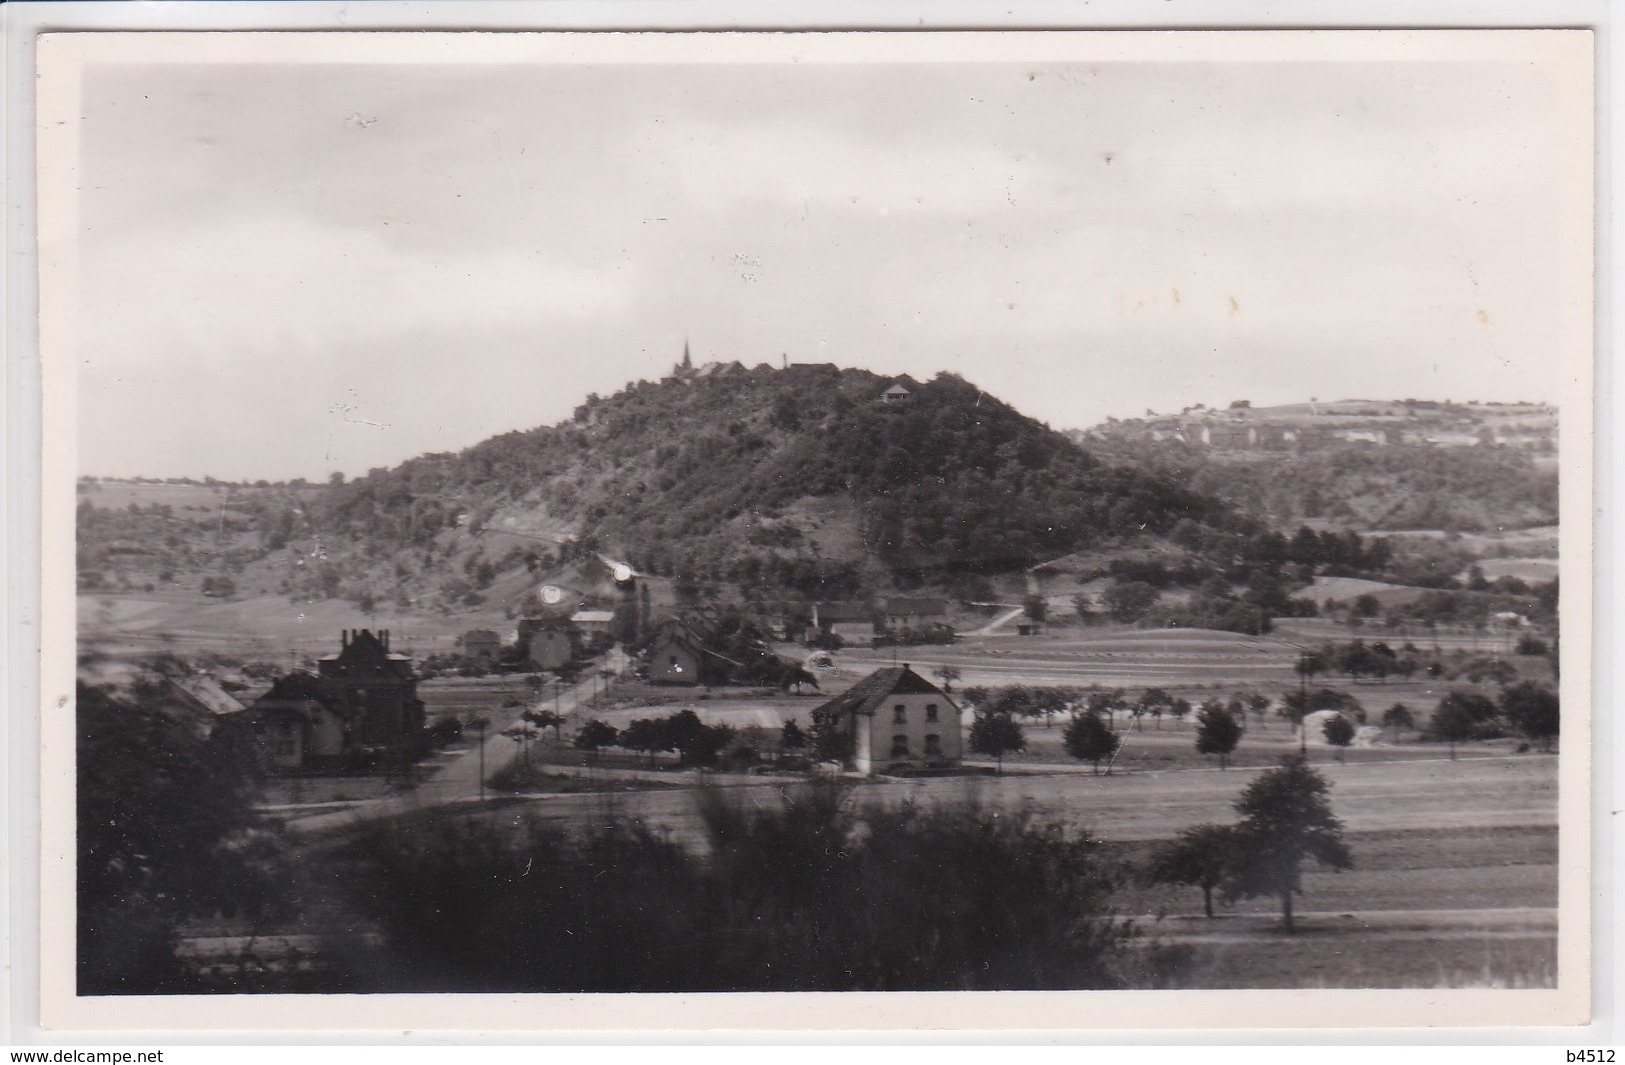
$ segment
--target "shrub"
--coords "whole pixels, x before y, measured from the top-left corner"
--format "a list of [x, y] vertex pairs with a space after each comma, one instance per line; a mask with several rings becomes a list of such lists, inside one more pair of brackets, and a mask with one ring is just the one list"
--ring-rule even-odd
[[1042, 821], [1030, 810], [995, 812], [974, 807], [853, 810], [840, 786], [807, 787], [779, 802], [762, 804], [720, 789], [698, 793], [702, 848], [688, 849], [624, 816], [570, 833], [535, 819], [503, 824], [474, 820], [413, 826], [375, 825], [349, 850], [355, 874], [336, 882], [349, 895], [344, 902], [381, 929], [385, 945], [372, 948], [366, 970], [376, 991], [540, 992], [665, 992], [1119, 988], [1144, 966], [1128, 948], [1133, 929], [1113, 915], [1109, 903], [1121, 877], [1093, 841]]

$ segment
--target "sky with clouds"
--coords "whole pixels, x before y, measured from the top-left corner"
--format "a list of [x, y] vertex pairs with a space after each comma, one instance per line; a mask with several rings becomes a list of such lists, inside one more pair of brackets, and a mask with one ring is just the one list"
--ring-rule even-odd
[[1255, 404], [1355, 397], [1556, 400], [1551, 355], [1573, 330], [1563, 228], [1574, 216], [1572, 154], [1549, 119], [1565, 102], [1548, 67], [1522, 63], [997, 62], [982, 63], [544, 64], [98, 64], [84, 71], [78, 227], [80, 469], [93, 475], [276, 478], [352, 473], [565, 418], [584, 397], [668, 372], [687, 339], [697, 360], [824, 361], [922, 377], [952, 370], [1058, 429], [1245, 397]]

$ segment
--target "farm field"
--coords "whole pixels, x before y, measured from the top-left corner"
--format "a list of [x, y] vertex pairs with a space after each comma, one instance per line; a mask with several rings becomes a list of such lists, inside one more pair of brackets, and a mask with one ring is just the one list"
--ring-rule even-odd
[[[80, 646], [118, 655], [148, 654], [168, 650], [179, 653], [214, 651], [247, 659], [287, 663], [290, 657], [317, 657], [337, 650], [339, 631], [348, 628], [390, 629], [394, 646], [421, 656], [455, 650], [457, 637], [470, 628], [490, 626], [480, 617], [414, 615], [388, 610], [365, 615], [351, 603], [336, 599], [296, 603], [281, 595], [228, 600], [204, 600], [185, 592], [80, 594], [77, 598]], [[512, 625], [498, 615], [500, 626]]]

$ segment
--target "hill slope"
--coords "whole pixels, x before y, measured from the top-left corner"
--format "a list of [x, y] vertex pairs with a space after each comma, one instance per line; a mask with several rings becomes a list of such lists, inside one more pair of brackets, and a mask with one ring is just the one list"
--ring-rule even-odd
[[1184, 518], [1200, 523], [1227, 520], [1226, 507], [1167, 478], [1100, 461], [1070, 441], [952, 375], [906, 384], [911, 394], [895, 403], [881, 400], [891, 379], [830, 366], [746, 369], [736, 364], [633, 385], [606, 400], [591, 396], [568, 423], [499, 436], [460, 453], [426, 456], [327, 490], [315, 513], [320, 532], [389, 553], [445, 550], [448, 530], [470, 537], [504, 534], [557, 544], [560, 555], [601, 550], [654, 574], [824, 595], [844, 595], [887, 575], [910, 581], [1008, 571], [1128, 533], [1163, 534]]

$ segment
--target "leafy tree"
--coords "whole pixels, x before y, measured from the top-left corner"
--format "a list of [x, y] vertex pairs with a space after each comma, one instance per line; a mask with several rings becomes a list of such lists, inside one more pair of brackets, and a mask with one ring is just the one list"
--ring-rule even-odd
[[1495, 704], [1475, 693], [1457, 690], [1446, 693], [1429, 719], [1428, 732], [1432, 738], [1445, 740], [1449, 745], [1451, 759], [1456, 759], [1456, 744], [1472, 738], [1482, 724], [1493, 719], [1496, 712]]
[[1109, 725], [1114, 724], [1116, 712], [1127, 707], [1126, 692], [1120, 688], [1091, 691], [1085, 700], [1085, 708], [1089, 714], [1104, 714]]
[[618, 744], [627, 749], [648, 754], [650, 766], [655, 766], [656, 752], [672, 750], [672, 746], [663, 721], [639, 718], [632, 721], [619, 734]]
[[1351, 745], [1356, 733], [1354, 725], [1340, 714], [1329, 717], [1324, 723], [1322, 729], [1325, 740], [1337, 749], [1339, 762], [1343, 762], [1345, 749]]
[[813, 756], [820, 761], [834, 761], [845, 765], [851, 762], [855, 753], [855, 737], [835, 715], [814, 713], [811, 732]]
[[800, 727], [793, 717], [785, 722], [781, 730], [780, 743], [781, 750], [788, 752], [798, 752], [806, 748], [810, 741], [807, 735]]
[[617, 730], [602, 721], [594, 719], [582, 726], [575, 737], [574, 744], [576, 748], [588, 751], [594, 761], [596, 761], [598, 751], [603, 747], [615, 745], [619, 737]]
[[1159, 687], [1152, 687], [1145, 690], [1138, 701], [1137, 708], [1140, 713], [1149, 713], [1155, 720], [1159, 731], [1163, 715], [1171, 708], [1174, 700], [1172, 696], [1165, 690]]
[[1213, 824], [1200, 824], [1187, 829], [1174, 840], [1159, 845], [1152, 855], [1147, 870], [1148, 877], [1156, 882], [1199, 887], [1203, 891], [1205, 917], [1214, 919], [1213, 892], [1229, 877], [1236, 858], [1237, 846], [1235, 827]]
[[1560, 727], [1560, 704], [1557, 692], [1529, 680], [1504, 689], [1500, 698], [1500, 706], [1508, 722], [1532, 741], [1537, 742], [1543, 751], [1550, 751], [1553, 739], [1558, 736]]
[[932, 673], [943, 681], [943, 689], [945, 693], [951, 693], [953, 682], [961, 678], [962, 672], [957, 666], [950, 664], [941, 664]]
[[182, 921], [214, 913], [253, 917], [277, 907], [278, 840], [258, 822], [254, 809], [261, 781], [250, 735], [234, 723], [217, 723], [208, 733], [167, 705], [162, 682], [143, 677], [128, 693], [80, 684], [76, 705], [77, 933], [78, 990], [82, 994], [182, 992], [188, 979], [173, 953], [174, 939]]
[[1171, 703], [1168, 712], [1175, 720], [1182, 723], [1185, 718], [1189, 716], [1193, 708], [1189, 701], [1181, 697], [1175, 697]]
[[1254, 718], [1262, 728], [1266, 722], [1266, 714], [1271, 702], [1268, 696], [1255, 692], [1248, 695], [1245, 701]]
[[541, 729], [550, 727], [554, 729], [556, 740], [560, 739], [562, 726], [565, 722], [564, 716], [551, 710], [527, 710], [522, 713], [521, 718]]
[[[1094, 773], [1098, 775], [1100, 761], [1111, 759], [1121, 746], [1121, 735], [1113, 730], [1098, 714], [1086, 711], [1073, 717], [1063, 731], [1063, 743], [1069, 755], [1079, 761], [1087, 761], [1092, 764]], [[1110, 764], [1106, 772], [1110, 776]]]
[[1242, 728], [1225, 707], [1216, 700], [1207, 700], [1198, 712], [1197, 721], [1196, 750], [1201, 754], [1218, 754], [1222, 770], [1226, 768], [1229, 754], [1235, 750], [1242, 736]]
[[1416, 728], [1414, 717], [1408, 707], [1402, 703], [1396, 703], [1385, 712], [1382, 719], [1382, 725], [1392, 731], [1394, 742], [1398, 741], [1400, 731], [1404, 729], [1412, 729]]
[[1104, 603], [1113, 618], [1120, 622], [1131, 623], [1139, 620], [1160, 598], [1160, 590], [1143, 581], [1114, 579], [1103, 594]]
[[1293, 934], [1293, 897], [1301, 892], [1301, 865], [1307, 857], [1337, 871], [1353, 868], [1352, 857], [1342, 838], [1342, 823], [1332, 814], [1328, 798], [1329, 784], [1299, 756], [1283, 757], [1281, 765], [1260, 775], [1244, 791], [1234, 806], [1244, 819], [1235, 827], [1235, 862], [1223, 893], [1231, 900], [1273, 895], [1281, 900], [1284, 931]]
[[1006, 713], [978, 713], [973, 720], [969, 736], [970, 749], [979, 754], [995, 757], [997, 761], [997, 772], [1002, 775], [1002, 759], [1008, 753], [1019, 752], [1025, 748], [1025, 738], [1021, 726]]
[[1041, 623], [1047, 619], [1048, 605], [1046, 599], [1039, 595], [1028, 595], [1023, 600], [1023, 610], [1025, 615], [1033, 620]]

